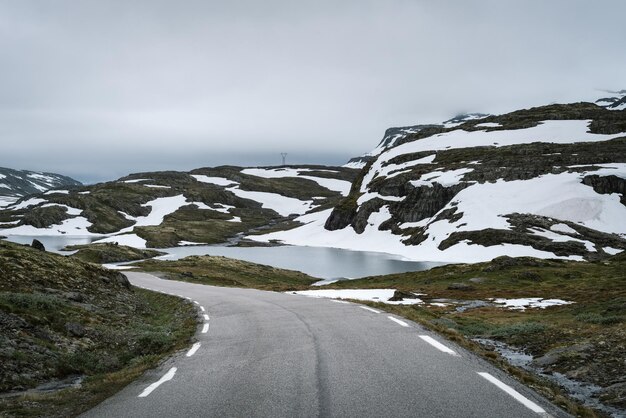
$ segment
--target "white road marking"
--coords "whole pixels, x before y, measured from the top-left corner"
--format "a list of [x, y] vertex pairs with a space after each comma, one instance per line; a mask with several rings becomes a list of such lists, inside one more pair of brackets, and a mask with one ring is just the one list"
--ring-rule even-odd
[[332, 299], [330, 299], [332, 302], [344, 304], [349, 304], [349, 302], [343, 301]]
[[200, 347], [201, 345], [202, 344], [198, 342], [194, 344], [191, 349], [187, 352], [186, 356], [189, 357], [193, 356]]
[[193, 301], [194, 304], [199, 305], [199, 302], [195, 301]]
[[453, 355], [457, 355], [457, 353], [443, 344], [441, 343], [429, 336], [423, 335], [418, 336], [423, 340], [439, 350], [446, 353]]
[[163, 377], [156, 382], [147, 387], [142, 393], [137, 396], [140, 397], [146, 397], [159, 386], [164, 383], [172, 379], [176, 373], [177, 369], [176, 367], [172, 367]]
[[204, 320], [208, 321], [210, 319], [209, 316], [210, 315], [205, 314], [203, 315], [204, 319]]
[[381, 312], [382, 311], [375, 310], [375, 309], [364, 306], [361, 306], [359, 307], [366, 310], [377, 314]]
[[193, 298], [187, 297], [185, 297], [185, 299], [190, 300]]
[[410, 325], [405, 322], [391, 316], [388, 316], [389, 319], [404, 327], [410, 327], [408, 326]]
[[200, 306], [200, 310], [203, 312], [205, 312], [205, 308], [202, 306]]
[[484, 372], [477, 372], [480, 376], [484, 378], [498, 387], [528, 408], [534, 412], [540, 414], [545, 414], [546, 412], [544, 409], [521, 394], [511, 387], [505, 384], [488, 373]]
[[209, 323], [205, 323], [203, 326], [203, 328], [201, 332], [203, 333], [207, 333], [209, 329]]

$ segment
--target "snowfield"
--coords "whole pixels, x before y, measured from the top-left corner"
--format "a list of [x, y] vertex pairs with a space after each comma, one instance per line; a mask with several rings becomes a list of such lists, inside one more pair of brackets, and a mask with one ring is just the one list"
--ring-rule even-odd
[[[387, 205], [372, 214], [368, 220], [368, 226], [362, 234], [358, 234], [350, 227], [335, 231], [326, 231], [324, 225], [332, 210], [305, 215], [296, 219], [306, 225], [287, 231], [283, 231], [247, 238], [259, 241], [279, 240], [287, 244], [333, 247], [347, 249], [397, 254], [412, 260], [423, 260], [449, 262], [474, 262], [487, 261], [501, 255], [547, 258], [559, 258], [555, 254], [520, 245], [504, 244], [488, 247], [462, 242], [441, 251], [437, 246], [453, 232], [482, 230], [487, 228], [510, 229], [510, 225], [504, 215], [515, 213], [525, 213], [547, 216], [555, 219], [572, 222], [604, 232], [626, 236], [626, 207], [622, 206], [619, 194], [598, 194], [592, 188], [581, 183], [583, 176], [596, 172], [592, 170], [581, 173], [550, 174], [527, 180], [507, 181], [500, 180], [494, 183], [474, 184], [458, 193], [451, 202], [439, 212], [456, 207], [457, 213], [463, 213], [462, 218], [452, 223], [447, 220], [433, 221], [437, 215], [418, 222], [403, 224], [402, 227], [425, 227], [429, 238], [417, 246], [407, 246], [402, 243], [402, 237], [387, 231], [378, 230], [379, 225], [391, 217]], [[562, 224], [548, 231], [535, 231], [536, 234], [561, 241], [582, 241], [591, 252], [596, 250], [591, 243], [569, 236], [574, 230]], [[626, 174], [626, 164], [611, 164], [611, 173], [622, 176]], [[359, 203], [376, 196], [371, 192], [359, 198]], [[581, 260], [579, 256], [565, 257], [574, 260]], [[606, 170], [606, 166], [595, 170]]]
[[399, 305], [407, 305], [422, 304], [424, 303], [419, 297], [395, 301], [388, 300], [393, 297], [396, 289], [342, 289], [338, 290], [332, 289], [326, 290], [310, 290], [286, 292], [285, 293], [301, 295], [311, 297], [337, 299], [350, 299], [366, 301], [381, 302], [388, 304]]
[[261, 203], [262, 207], [264, 208], [273, 210], [282, 216], [288, 216], [292, 214], [304, 214], [313, 208], [313, 200], [303, 201], [298, 199], [287, 197], [274, 193], [241, 190], [238, 186], [225, 189], [239, 197], [255, 201]]

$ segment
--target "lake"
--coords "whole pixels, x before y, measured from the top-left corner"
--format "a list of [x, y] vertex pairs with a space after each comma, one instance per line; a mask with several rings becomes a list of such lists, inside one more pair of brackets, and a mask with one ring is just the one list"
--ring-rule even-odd
[[[444, 263], [410, 261], [395, 255], [375, 252], [353, 251], [335, 248], [317, 247], [293, 246], [261, 247], [230, 247], [219, 245], [205, 245], [203, 246], [190, 246], [159, 249], [169, 254], [159, 258], [166, 260], [173, 260], [192, 255], [207, 255], [222, 256], [288, 269], [301, 271], [315, 277], [329, 280], [344, 278], [358, 278], [367, 276], [426, 270]], [[34, 238], [42, 242], [47, 250], [63, 254], [69, 254], [60, 250], [67, 245], [88, 244], [100, 237], [90, 236], [9, 236], [7, 240], [23, 244], [30, 244]]]

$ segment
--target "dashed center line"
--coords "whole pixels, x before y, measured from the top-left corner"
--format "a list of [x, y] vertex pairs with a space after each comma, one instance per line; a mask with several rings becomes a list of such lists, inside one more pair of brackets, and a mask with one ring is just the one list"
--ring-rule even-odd
[[193, 301], [194, 304], [199, 305], [199, 302], [197, 301]]
[[200, 332], [204, 333], [207, 333], [209, 329], [209, 323], [205, 323], [203, 326], [202, 331]]
[[484, 372], [477, 372], [480, 376], [484, 378], [508, 394], [521, 403], [529, 409], [536, 413], [541, 414], [545, 414], [546, 412], [544, 409], [521, 394], [511, 387], [502, 382], [488, 373]]
[[202, 306], [200, 306], [200, 310], [203, 312], [205, 312], [205, 308]]
[[419, 337], [426, 342], [441, 351], [456, 356], [457, 354], [456, 352], [429, 336], [424, 335], [420, 335]]
[[203, 317], [205, 321], [208, 321], [210, 319], [208, 314], [204, 314]]
[[193, 345], [189, 351], [187, 352], [186, 356], [189, 357], [193, 356], [201, 346], [201, 343], [198, 342], [194, 344]]
[[159, 386], [164, 383], [172, 379], [176, 373], [177, 369], [176, 367], [172, 367], [163, 377], [156, 382], [148, 386], [142, 393], [137, 396], [140, 397], [146, 397]]
[[388, 316], [389, 319], [404, 327], [409, 327], [409, 324], [405, 322], [391, 316]]
[[377, 314], [381, 312], [381, 311], [376, 310], [372, 308], [364, 306], [361, 306], [359, 307], [363, 309]]

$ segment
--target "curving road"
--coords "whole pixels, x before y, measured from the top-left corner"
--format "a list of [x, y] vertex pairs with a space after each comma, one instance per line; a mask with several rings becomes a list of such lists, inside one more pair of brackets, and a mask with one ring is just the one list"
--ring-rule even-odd
[[158, 368], [147, 373], [120, 392], [83, 415], [87, 417], [168, 417], [181, 416], [214, 417], [504, 417], [570, 416], [474, 355], [409, 321], [357, 304], [256, 290], [214, 287], [160, 279], [144, 273], [126, 273], [132, 285], [187, 297], [196, 302], [204, 321], [197, 333], [197, 342], [189, 350], [171, 358]]

